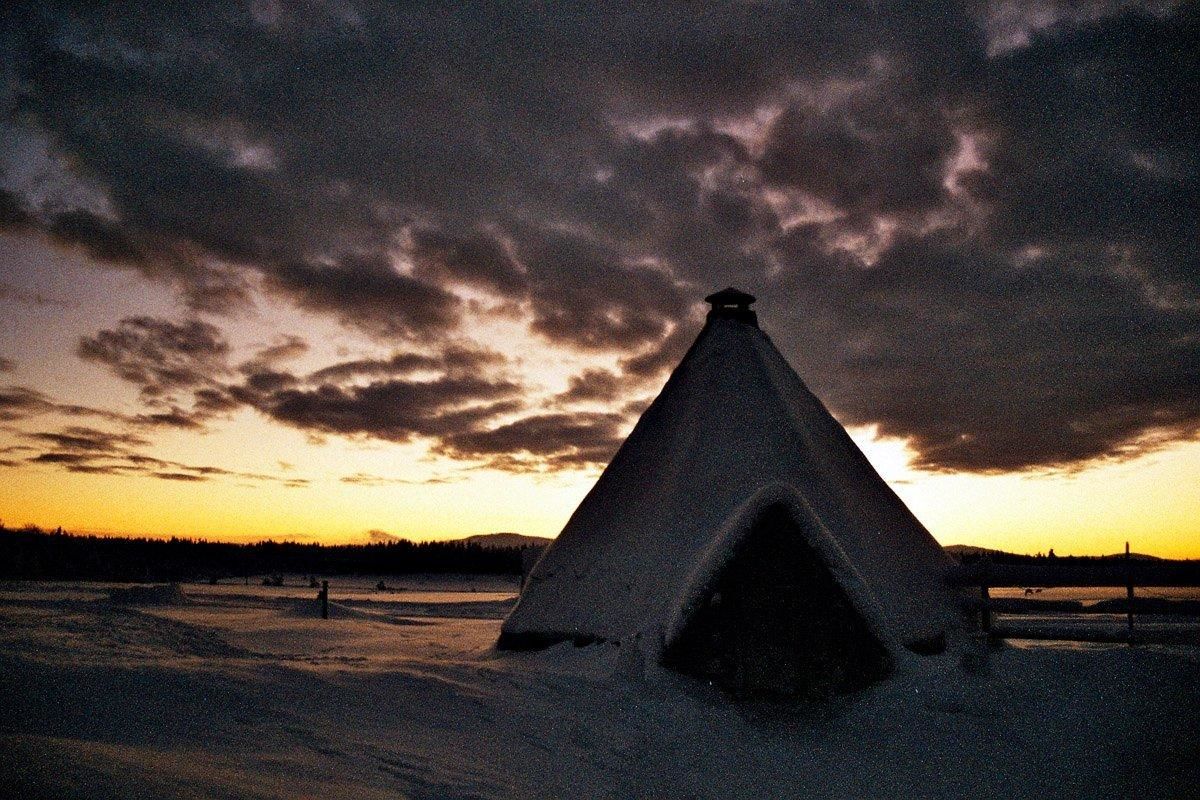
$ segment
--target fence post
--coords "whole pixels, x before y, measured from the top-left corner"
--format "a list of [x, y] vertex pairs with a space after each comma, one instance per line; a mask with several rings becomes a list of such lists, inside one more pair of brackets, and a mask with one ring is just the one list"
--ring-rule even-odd
[[1132, 562], [1130, 547], [1128, 540], [1125, 544], [1125, 563], [1127, 598], [1127, 615], [1128, 643], [1132, 646], [1134, 642], [1134, 586]]
[[989, 577], [991, 561], [990, 556], [985, 555], [981, 561], [980, 582], [980, 626], [982, 633], [990, 635], [992, 628], [989, 588]]
[[329, 586], [328, 580], [322, 580], [322, 587], [319, 594], [321, 602], [321, 615], [323, 619], [328, 619], [329, 615], [328, 584]]

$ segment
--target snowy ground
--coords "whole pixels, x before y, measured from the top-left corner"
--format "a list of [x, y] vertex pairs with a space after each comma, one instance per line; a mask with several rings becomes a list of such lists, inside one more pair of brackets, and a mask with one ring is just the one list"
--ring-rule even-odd
[[30, 798], [278, 798], [771, 797], [1176, 798], [1195, 797], [1200, 780], [1200, 647], [1008, 645], [991, 654], [986, 673], [966, 674], [950, 656], [926, 661], [862, 693], [818, 708], [736, 704], [710, 688], [644, 663], [630, 648], [559, 646], [537, 654], [499, 654], [491, 649], [516, 587], [502, 580], [395, 580], [403, 590], [377, 592], [373, 580], [333, 581], [333, 618], [321, 621], [309, 588], [184, 585], [182, 603], [114, 603], [105, 584], [0, 584], [0, 796]]

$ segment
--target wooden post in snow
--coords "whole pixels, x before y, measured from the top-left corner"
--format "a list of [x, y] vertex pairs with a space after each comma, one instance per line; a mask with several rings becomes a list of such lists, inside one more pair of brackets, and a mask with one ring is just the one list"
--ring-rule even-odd
[[319, 593], [319, 598], [321, 602], [321, 613], [322, 619], [328, 619], [329, 615], [329, 609], [328, 588], [329, 584], [327, 580], [322, 580], [322, 587]]
[[1127, 616], [1128, 642], [1131, 646], [1134, 641], [1134, 587], [1132, 563], [1130, 548], [1130, 543], [1127, 541], [1125, 545], [1125, 558], [1127, 601]]
[[981, 561], [980, 584], [980, 629], [985, 634], [990, 634], [992, 629], [989, 588], [988, 584], [991, 561], [990, 555], [985, 555]]

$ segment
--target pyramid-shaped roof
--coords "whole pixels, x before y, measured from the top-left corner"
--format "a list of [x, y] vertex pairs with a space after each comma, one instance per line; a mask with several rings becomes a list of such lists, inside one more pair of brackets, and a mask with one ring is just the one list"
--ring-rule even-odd
[[949, 557], [874, 469], [843, 428], [809, 390], [747, 311], [751, 296], [737, 293], [744, 302], [735, 309], [716, 303], [700, 335], [558, 537], [535, 567], [517, 604], [503, 626], [502, 640], [637, 639], [660, 655], [678, 632], [698, 589], [728, 559], [753, 515], [771, 503], [791, 507], [849, 595], [886, 641], [910, 643], [925, 640], [958, 625], [954, 599], [942, 579]]

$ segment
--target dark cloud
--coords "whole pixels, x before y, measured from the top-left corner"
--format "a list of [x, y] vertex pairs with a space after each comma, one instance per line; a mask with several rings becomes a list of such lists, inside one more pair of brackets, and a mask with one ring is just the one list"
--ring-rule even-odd
[[988, 38], [988, 50], [990, 54], [1002, 55], [1012, 50], [1029, 46], [1036, 36], [1081, 27], [1086, 27], [1125, 11], [1136, 10], [1158, 17], [1167, 16], [1182, 4], [1181, 0], [1160, 0], [1148, 2], [1134, 2], [1130, 0], [1078, 0], [1069, 4], [1051, 0], [1006, 0], [1002, 2], [989, 2], [983, 12], [982, 22]]
[[680, 362], [700, 329], [700, 323], [686, 318], [675, 325], [673, 330], [660, 341], [648, 349], [622, 359], [620, 363], [624, 372], [628, 375], [646, 379], [655, 377], [672, 368]]
[[95, 460], [95, 456], [87, 453], [59, 452], [48, 452], [39, 454], [28, 459], [29, 463], [42, 464], [60, 464], [73, 471], [80, 471], [90, 468], [87, 463]]
[[505, 364], [507, 360], [505, 356], [492, 350], [451, 344], [435, 353], [400, 352], [383, 359], [362, 359], [337, 363], [320, 369], [307, 376], [309, 380], [318, 382], [327, 381], [339, 382], [362, 377], [403, 376], [421, 372], [443, 372], [449, 374], [465, 374], [494, 369]]
[[292, 386], [298, 382], [296, 376], [286, 372], [282, 372], [266, 369], [246, 373], [245, 388], [254, 393], [272, 392]]
[[102, 262], [126, 264], [141, 264], [147, 259], [143, 250], [130, 239], [119, 224], [102, 218], [87, 210], [74, 210], [56, 215], [48, 222], [47, 231], [52, 238], [64, 244], [81, 246], [92, 258]]
[[848, 217], [843, 223], [888, 216], [899, 217], [922, 213], [946, 203], [947, 187], [943, 181], [959, 145], [945, 109], [922, 97], [905, 97], [906, 89], [886, 80], [831, 103], [824, 97], [789, 106], [771, 123], [759, 166], [767, 185], [807, 194]]
[[[215, 325], [195, 319], [178, 322], [152, 317], [132, 317], [121, 320], [117, 328], [82, 337], [76, 350], [80, 358], [106, 366], [114, 374], [138, 387], [146, 411], [132, 415], [109, 414], [108, 418], [136, 427], [202, 430], [211, 419], [228, 413], [243, 405], [226, 384], [232, 372], [228, 362], [230, 348], [221, 331]], [[280, 388], [295, 382], [289, 374], [272, 372], [265, 364], [281, 360], [298, 351], [303, 342], [289, 339], [256, 355], [254, 360], [242, 366], [248, 385], [262, 390]], [[191, 395], [191, 407], [179, 405], [184, 395]], [[53, 410], [70, 411], [70, 407], [52, 404]], [[76, 414], [88, 413], [88, 409], [75, 407]]]
[[498, 237], [483, 231], [471, 231], [458, 235], [439, 230], [417, 229], [413, 234], [413, 257], [419, 275], [435, 281], [452, 281], [490, 289], [501, 295], [524, 297], [528, 292], [528, 279], [514, 252]]
[[417, 280], [397, 272], [384, 256], [348, 257], [333, 263], [321, 264], [294, 262], [275, 268], [270, 275], [271, 285], [292, 297], [300, 306], [313, 310], [333, 313], [344, 323], [383, 337], [427, 338], [450, 331], [459, 320], [459, 301], [455, 295], [434, 284]]
[[520, 416], [522, 388], [487, 364], [452, 366], [442, 351], [478, 313], [508, 313], [548, 344], [614, 356], [623, 387], [597, 373], [567, 390], [619, 408], [677, 361], [698, 329], [696, 299], [731, 282], [759, 295], [762, 324], [841, 418], [909, 438], [929, 469], [1010, 470], [1129, 455], [1197, 432], [1200, 340], [1200, 131], [1195, 114], [1200, 33], [1194, 6], [1160, 2], [708, 4], [702, 10], [608, 4], [586, 8], [473, 5], [401, 7], [365, 1], [265, 14], [226, 4], [160, 5], [122, 14], [51, 2], [16, 6], [5, 61], [14, 82], [15, 128], [46, 141], [63, 174], [95, 188], [104, 203], [64, 205], [14, 183], [0, 197], [0, 227], [42, 236], [176, 287], [195, 309], [242, 307], [256, 286], [405, 349], [296, 376], [271, 356], [224, 374], [224, 353], [171, 349], [173, 331], [130, 323], [88, 339], [87, 355], [139, 385], [165, 425], [245, 404], [307, 432], [434, 440], [441, 452], [512, 466], [596, 463], [623, 421], [572, 414]]
[[36, 390], [20, 386], [0, 387], [0, 421], [10, 422], [45, 414], [56, 413], [71, 417], [92, 417], [114, 421], [125, 421], [126, 417], [117, 413], [85, 406], [61, 403]]
[[643, 397], [627, 401], [621, 407], [621, 412], [632, 417], [637, 417], [644, 413], [652, 403], [655, 397]]
[[232, 396], [226, 387], [220, 388], [207, 388], [196, 390], [193, 394], [194, 404], [193, 413], [203, 418], [232, 411], [241, 406], [241, 401]]
[[109, 453], [120, 452], [129, 447], [139, 447], [149, 445], [148, 441], [133, 434], [109, 432], [82, 426], [70, 426], [58, 432], [40, 432], [27, 435], [32, 440], [47, 443], [57, 448], [84, 453]]
[[247, 362], [240, 367], [243, 371], [265, 368], [273, 368], [303, 355], [310, 350], [308, 342], [299, 336], [289, 334], [278, 338], [275, 342], [261, 349]]
[[[1200, 125], [1185, 109], [1200, 101], [1200, 90], [1191, 76], [1200, 68], [1200, 24], [1193, 10], [1166, 21], [1127, 14], [1077, 31], [1061, 31], [1037, 37], [1029, 47], [996, 59], [996, 91], [988, 97], [987, 112], [1003, 137], [989, 159], [991, 169], [972, 184], [983, 200], [996, 208], [995, 234], [1014, 247], [1029, 245], [1060, 247], [1087, 259], [1096, 250], [1125, 251], [1129, 269], [1142, 272], [1147, 282], [1179, 300], [1194, 299], [1200, 276], [1194, 244], [1200, 231]], [[1049, 77], [1055, 84], [1053, 96], [1036, 89]]]
[[571, 376], [567, 390], [557, 395], [555, 399], [561, 403], [596, 401], [611, 401], [617, 399], [626, 392], [626, 385], [621, 376], [609, 370], [597, 368], [585, 370], [577, 375]]
[[25, 204], [16, 193], [0, 188], [0, 232], [17, 233], [36, 228], [36, 221]]
[[[131, 429], [171, 428], [201, 430], [212, 418], [248, 406], [272, 420], [316, 436], [330, 434], [405, 442], [417, 438], [437, 440], [452, 433], [475, 430], [522, 410], [522, 385], [499, 373], [509, 363], [503, 354], [474, 345], [451, 342], [425, 352], [399, 352], [384, 358], [339, 362], [302, 377], [274, 367], [307, 352], [307, 344], [297, 337], [288, 337], [262, 350], [233, 370], [229, 365], [229, 345], [215, 326], [195, 320], [181, 322], [143, 317], [124, 319], [116, 330], [104, 330], [79, 342], [80, 357], [107, 365], [116, 375], [140, 388], [145, 412], [130, 416], [113, 415]], [[14, 387], [0, 394], [0, 415], [13, 420], [49, 411], [72, 410], [33, 391]], [[47, 433], [35, 435], [61, 448], [87, 452], [118, 451], [115, 445], [105, 448]], [[72, 469], [129, 471], [128, 465], [97, 464], [71, 456]], [[147, 445], [145, 440], [129, 432], [125, 441], [112, 438], [112, 444]], [[191, 392], [192, 408], [183, 408], [174, 402], [175, 396]], [[195, 472], [201, 479], [216, 474], [208, 470]], [[160, 470], [158, 477], [180, 470]]]
[[[1200, 428], [1200, 357], [1194, 312], [1164, 309], [1148, 301], [1138, 280], [1120, 275], [1108, 253], [1083, 261], [1045, 255], [1032, 260], [1000, 258], [985, 252], [963, 253], [958, 244], [932, 239], [898, 241], [871, 271], [844, 274], [855, 299], [827, 317], [813, 319], [805, 326], [814, 331], [808, 342], [796, 342], [791, 331], [785, 344], [802, 352], [799, 360], [815, 391], [848, 422], [879, 424], [883, 433], [911, 437], [922, 468], [1004, 471], [1040, 466], [1067, 466], [1102, 457], [1135, 455], [1168, 441], [1194, 437]], [[944, 287], [941, 295], [933, 299], [923, 288], [931, 280]]]
[[219, 330], [211, 324], [195, 319], [178, 323], [153, 317], [130, 317], [122, 320], [117, 329], [102, 331], [80, 340], [77, 351], [80, 358], [107, 366], [117, 376], [138, 386], [145, 399], [170, 397], [176, 391], [205, 386], [214, 383], [227, 372], [228, 344]]
[[511, 224], [505, 232], [472, 231], [459, 237], [443, 232], [418, 231], [414, 237], [413, 256], [419, 273], [449, 283], [479, 287], [515, 302], [527, 304], [532, 314], [530, 329], [554, 343], [582, 349], [627, 349], [658, 341], [689, 303], [679, 282], [663, 271], [650, 269], [631, 260], [628, 253], [598, 241], [593, 232], [583, 235], [521, 223]]
[[687, 309], [690, 301], [670, 275], [650, 269], [632, 267], [624, 262], [620, 253], [583, 237], [540, 232], [521, 241], [522, 258], [537, 277], [531, 288], [533, 315], [530, 329], [554, 342], [583, 349], [622, 350], [638, 347], [661, 340], [669, 330], [671, 322]]
[[[28, 456], [22, 463], [45, 466], [80, 474], [138, 476], [180, 482], [201, 482], [218, 479], [248, 482], [252, 484], [273, 483], [292, 488], [309, 486], [309, 480], [302, 478], [231, 470], [212, 466], [188, 464], [147, 455], [141, 451], [150, 445], [148, 441], [131, 433], [106, 431], [80, 426], [72, 426], [56, 431], [38, 431], [18, 434], [32, 444], [7, 449], [11, 451], [35, 451], [35, 455]], [[46, 445], [54, 449], [41, 452], [35, 450]]]
[[29, 416], [51, 410], [54, 406], [44, 395], [31, 389], [15, 386], [11, 386], [0, 390], [0, 421], [14, 421]]
[[[608, 460], [619, 444], [621, 430], [629, 421], [626, 413], [566, 412], [550, 414], [530, 413], [521, 397], [525, 387], [500, 375], [488, 375], [508, 362], [492, 351], [451, 347], [437, 355], [400, 353], [385, 359], [366, 359], [336, 364], [298, 380], [296, 387], [256, 389], [248, 383], [233, 390], [238, 397], [273, 420], [315, 434], [332, 434], [400, 442], [426, 440], [436, 454], [511, 471], [537, 471], [592, 468]], [[629, 380], [602, 369], [577, 375], [568, 391], [555, 399], [557, 404], [586, 401], [614, 402]], [[461, 477], [438, 477], [416, 481], [356, 473], [341, 478], [342, 482], [365, 486], [446, 483]], [[366, 383], [356, 382], [368, 377], [380, 378]], [[429, 372], [433, 377], [414, 377]]]
[[781, 326], [786, 348], [797, 354], [816, 390], [849, 421], [880, 424], [885, 433], [911, 437], [920, 467], [996, 471], [1081, 464], [1095, 458], [1133, 456], [1167, 442], [1196, 437], [1200, 424], [1200, 266], [1192, 244], [1200, 233], [1200, 164], [1177, 156], [1200, 148], [1197, 124], [1179, 115], [1195, 95], [1197, 29], [1194, 14], [1165, 19], [1126, 15], [1094, 21], [1078, 30], [1062, 26], [1031, 35], [1030, 45], [1006, 52], [989, 63], [989, 93], [973, 99], [982, 165], [961, 176], [959, 190], [978, 206], [965, 222], [930, 231], [899, 227], [867, 270], [829, 258], [824, 231], [801, 225], [785, 242], [789, 257], [818, 267], [789, 280], [789, 290], [803, 298], [792, 328]]
[[601, 466], [611, 459], [622, 440], [623, 427], [626, 421], [624, 415], [607, 413], [554, 413], [534, 415], [492, 428], [460, 432], [444, 436], [437, 450], [454, 458], [484, 460], [489, 466], [512, 471], [539, 471], [547, 469], [574, 469]]
[[168, 410], [149, 413], [139, 414], [132, 417], [131, 421], [139, 425], [200, 431], [205, 427], [202, 420], [206, 418], [203, 414], [196, 411], [186, 411], [178, 407], [172, 406]]
[[149, 475], [158, 479], [182, 482], [202, 482], [208, 479], [203, 476], [189, 473], [175, 472], [154, 472]]
[[360, 386], [341, 386], [323, 384], [311, 389], [286, 389], [255, 397], [252, 401], [255, 407], [275, 421], [306, 430], [325, 434], [364, 435], [389, 441], [406, 442], [417, 436], [435, 437], [470, 428], [482, 421], [519, 409], [522, 403], [514, 399], [521, 388], [513, 382], [469, 377], [443, 377], [428, 381], [387, 380]]

